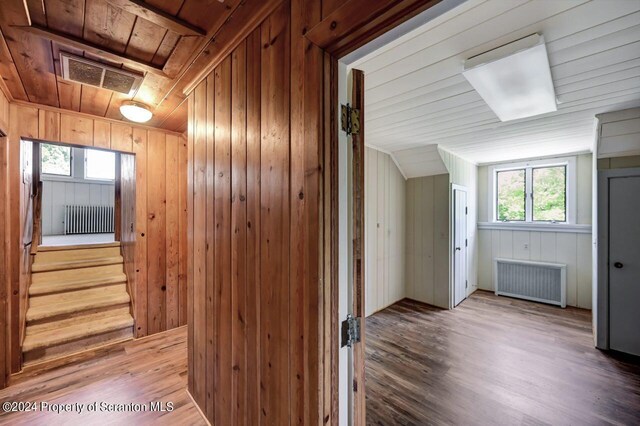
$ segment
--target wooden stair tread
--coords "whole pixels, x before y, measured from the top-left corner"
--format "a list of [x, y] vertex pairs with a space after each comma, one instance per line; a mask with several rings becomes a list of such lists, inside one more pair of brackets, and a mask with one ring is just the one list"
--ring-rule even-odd
[[72, 261], [87, 260], [91, 259], [115, 257], [120, 256], [120, 247], [109, 247], [107, 248], [100, 248], [82, 249], [58, 251], [38, 252], [34, 258], [34, 264], [49, 263], [55, 262]]
[[126, 275], [123, 273], [94, 277], [84, 277], [74, 280], [60, 280], [58, 281], [50, 280], [34, 283], [29, 287], [29, 296], [35, 296], [56, 293], [87, 289], [95, 287], [110, 285], [115, 284], [126, 283]]
[[97, 320], [103, 318], [109, 318], [114, 316], [118, 316], [126, 314], [130, 314], [130, 306], [123, 306], [121, 307], [116, 307], [105, 311], [90, 313], [75, 317], [54, 320], [38, 324], [31, 324], [25, 328], [25, 335], [40, 334], [40, 333], [55, 332], [57, 329], [78, 324], [79, 321], [92, 320]]
[[126, 285], [120, 286], [112, 286], [95, 289], [76, 291], [59, 294], [41, 296], [30, 298], [31, 303], [26, 316], [27, 322], [35, 321], [67, 314], [118, 305], [130, 302], [130, 297], [126, 290]]
[[37, 272], [32, 274], [32, 285], [35, 284], [51, 282], [61, 282], [74, 281], [81, 277], [86, 279], [103, 277], [117, 275], [124, 273], [123, 264], [114, 264], [112, 265], [106, 265], [74, 269], [61, 270]]
[[76, 322], [74, 325], [66, 324], [56, 329], [55, 332], [49, 330], [38, 333], [30, 332], [29, 327], [27, 327], [25, 339], [23, 343], [23, 352], [27, 352], [38, 348], [42, 348], [65, 343], [108, 332], [133, 326], [134, 321], [130, 314], [128, 313], [104, 317], [104, 315], [100, 316], [87, 315], [86, 317], [79, 318], [75, 318]]
[[120, 241], [115, 241], [117, 242], [105, 243], [86, 244], [68, 245], [46, 246], [38, 246], [38, 252], [61, 251], [82, 249], [99, 248], [120, 247]]
[[85, 268], [95, 266], [99, 266], [115, 264], [120, 264], [124, 261], [121, 255], [116, 257], [87, 259], [72, 261], [68, 261], [45, 263], [34, 263], [32, 266], [32, 272], [53, 271], [57, 270], [72, 269]]

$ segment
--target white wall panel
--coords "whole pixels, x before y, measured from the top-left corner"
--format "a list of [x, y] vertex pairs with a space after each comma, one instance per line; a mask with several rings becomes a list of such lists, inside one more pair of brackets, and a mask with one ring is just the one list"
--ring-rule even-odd
[[365, 154], [365, 295], [366, 308], [365, 312], [367, 316], [404, 298], [406, 293], [405, 257], [406, 182], [393, 160], [388, 154], [366, 147]]
[[449, 174], [409, 179], [407, 183], [407, 222], [406, 226], [407, 244], [406, 250], [407, 256], [407, 297], [443, 308], [448, 308], [449, 290]]
[[85, 183], [75, 180], [66, 182], [59, 180], [47, 180], [44, 176], [43, 181], [42, 218], [43, 235], [59, 235], [63, 234], [64, 228], [64, 205], [73, 205], [113, 206], [115, 198], [114, 183]]
[[625, 110], [612, 112], [598, 115], [599, 126], [598, 153], [598, 158], [607, 158], [640, 155], [640, 108], [634, 108]]

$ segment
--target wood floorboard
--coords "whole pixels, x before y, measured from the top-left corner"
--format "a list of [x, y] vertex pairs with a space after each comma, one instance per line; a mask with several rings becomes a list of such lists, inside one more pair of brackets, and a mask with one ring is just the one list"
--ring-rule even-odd
[[367, 318], [366, 323], [366, 355], [367, 423], [371, 425], [416, 425], [439, 424], [492, 425], [541, 425], [640, 424], [640, 364], [637, 359], [602, 352], [594, 348], [591, 330], [591, 312], [573, 308], [562, 309], [547, 305], [496, 296], [479, 290], [454, 310], [443, 310], [405, 299]]
[[0, 404], [10, 401], [31, 402], [47, 402], [51, 404], [104, 402], [108, 404], [122, 404], [137, 403], [149, 406], [149, 402], [172, 402], [174, 410], [170, 412], [135, 412], [127, 411], [105, 412], [60, 413], [38, 411], [19, 413], [4, 413], [0, 407], [0, 425], [105, 425], [109, 424], [134, 425], [204, 425], [205, 423], [186, 392], [187, 382], [187, 327], [181, 327], [149, 337], [124, 343], [110, 348], [96, 358], [46, 371], [26, 371], [13, 379], [9, 387], [0, 392]]

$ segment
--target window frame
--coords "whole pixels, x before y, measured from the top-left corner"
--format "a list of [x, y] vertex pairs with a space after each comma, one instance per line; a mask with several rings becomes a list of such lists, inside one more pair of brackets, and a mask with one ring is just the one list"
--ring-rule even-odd
[[[527, 188], [527, 169], [523, 167], [519, 167], [517, 168], [499, 169], [495, 170], [494, 189], [495, 197], [493, 197], [495, 222], [503, 223], [527, 223], [527, 201], [526, 203], [528, 193]], [[525, 217], [521, 220], [510, 220], [508, 221], [498, 220], [497, 216], [498, 214], [498, 175], [500, 172], [519, 171], [522, 170], [524, 173], [524, 205]]]
[[114, 154], [114, 168], [117, 161], [117, 153], [113, 151], [97, 149], [93, 148], [83, 148], [83, 179], [88, 181], [105, 182], [115, 182], [116, 178], [116, 174], [114, 169], [114, 179], [105, 178], [101, 178], [89, 177], [88, 174], [89, 167], [88, 166], [88, 155], [89, 151], [98, 151], [110, 153]]
[[[577, 183], [576, 178], [576, 156], [570, 157], [560, 157], [556, 158], [528, 160], [517, 162], [496, 164], [489, 166], [488, 175], [488, 199], [488, 207], [489, 205], [488, 217], [491, 223], [498, 224], [523, 224], [529, 226], [557, 226], [576, 224]], [[549, 167], [564, 166], [566, 171], [565, 176], [565, 222], [541, 221], [533, 221], [533, 200], [532, 196], [533, 186], [533, 169], [537, 169]], [[498, 194], [497, 187], [497, 174], [502, 171], [517, 170], [525, 169], [525, 221], [500, 221], [497, 217]]]
[[[45, 142], [40, 142], [40, 170], [42, 175], [53, 177], [57, 179], [68, 180], [72, 180], [75, 176], [74, 157], [74, 152], [73, 147], [67, 145]], [[69, 149], [69, 166], [70, 170], [69, 175], [58, 174], [54, 173], [50, 173], [44, 172], [43, 162], [42, 145], [48, 145], [57, 146]]]

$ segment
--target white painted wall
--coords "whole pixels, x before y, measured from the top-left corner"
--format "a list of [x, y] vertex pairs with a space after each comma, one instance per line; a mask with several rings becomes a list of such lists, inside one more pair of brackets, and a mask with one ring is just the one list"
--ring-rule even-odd
[[62, 235], [64, 232], [64, 205], [70, 205], [103, 206], [114, 206], [114, 183], [108, 184], [99, 183], [51, 181], [43, 179], [42, 219], [43, 233], [44, 236], [55, 235]]
[[406, 183], [402, 174], [389, 154], [367, 147], [365, 151], [365, 289], [365, 312], [368, 316], [404, 298], [406, 294], [405, 269], [405, 191]]
[[633, 108], [625, 110], [606, 113], [597, 115], [598, 121], [598, 132], [597, 159], [640, 155], [640, 108]]
[[448, 173], [439, 175], [408, 179], [406, 190], [406, 295], [410, 298], [443, 308], [449, 308], [449, 202], [450, 180]]
[[[493, 270], [493, 259], [497, 257], [513, 259], [556, 262], [567, 264], [567, 305], [590, 309], [592, 305], [592, 234], [573, 232], [522, 231], [502, 230], [488, 230], [480, 229], [478, 233], [478, 288], [493, 291], [494, 287]], [[577, 155], [577, 224], [592, 224], [592, 154]], [[478, 171], [478, 222], [488, 222], [488, 166], [479, 166]]]

